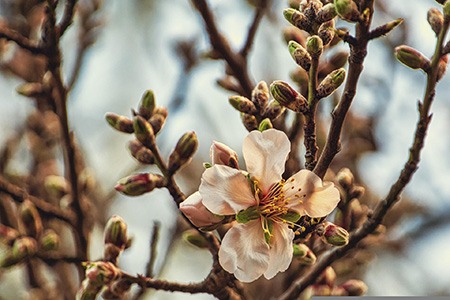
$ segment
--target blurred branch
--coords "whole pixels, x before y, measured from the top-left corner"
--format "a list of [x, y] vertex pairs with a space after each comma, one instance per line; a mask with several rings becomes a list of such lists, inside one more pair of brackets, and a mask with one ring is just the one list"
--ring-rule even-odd
[[250, 51], [254, 41], [256, 34], [258, 28], [266, 10], [268, 6], [269, 0], [261, 0], [257, 7], [251, 24], [247, 33], [247, 36], [244, 45], [240, 51], [241, 52], [239, 52], [242, 57], [247, 57], [247, 56]]
[[76, 5], [78, 0], [66, 0], [66, 4], [65, 6], [63, 15], [61, 20], [56, 29], [59, 36], [62, 36], [66, 30], [72, 23], [75, 9], [75, 5]]
[[23, 49], [28, 51], [34, 54], [43, 54], [45, 53], [45, 49], [44, 49], [36, 44], [38, 43], [32, 41], [29, 39], [25, 37], [16, 31], [8, 28], [6, 27], [0, 27], [0, 39], [5, 39], [9, 41], [13, 41], [14, 42]]

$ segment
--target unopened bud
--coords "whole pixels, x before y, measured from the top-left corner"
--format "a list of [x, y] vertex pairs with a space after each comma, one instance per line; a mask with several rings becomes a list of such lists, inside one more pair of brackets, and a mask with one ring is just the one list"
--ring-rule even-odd
[[357, 6], [355, 2], [351, 0], [334, 0], [335, 9], [338, 16], [345, 20], [350, 22], [354, 22], [358, 21], [359, 16], [359, 12]]
[[189, 163], [192, 158], [198, 147], [198, 142], [196, 134], [192, 131], [193, 132], [188, 132], [183, 135], [178, 141], [174, 149], [169, 157], [168, 164], [168, 169], [169, 173], [173, 174], [183, 166], [188, 163]]
[[11, 227], [0, 224], [0, 241], [5, 243], [6, 244], [15, 239], [19, 236], [19, 232], [15, 229]]
[[181, 203], [179, 208], [182, 213], [191, 221], [191, 223], [200, 228], [207, 227], [220, 223], [224, 218], [223, 216], [219, 216], [214, 214], [210, 211], [203, 205], [202, 198], [199, 192], [195, 192]]
[[273, 125], [269, 118], [266, 118], [262, 120], [259, 125], [258, 129], [261, 133], [262, 132], [268, 129], [272, 129], [273, 127]]
[[46, 190], [49, 194], [57, 199], [61, 198], [69, 192], [69, 185], [67, 181], [63, 176], [53, 175], [48, 175], [50, 176], [46, 176], [44, 182], [44, 186]]
[[25, 83], [17, 87], [16, 90], [20, 95], [27, 97], [40, 97], [44, 96], [46, 91], [44, 87], [41, 83], [35, 82], [28, 82], [30, 83]]
[[427, 20], [430, 25], [432, 29], [435, 33], [436, 35], [440, 35], [439, 34], [443, 25], [444, 19], [444, 17], [442, 13], [436, 8], [432, 8], [428, 10], [427, 16]]
[[307, 30], [311, 25], [309, 20], [308, 19], [304, 14], [297, 10], [292, 8], [288, 8], [283, 11], [283, 14], [286, 20], [298, 28], [304, 30], [308, 31]]
[[356, 185], [352, 187], [349, 193], [349, 197], [351, 198], [355, 198], [359, 199], [363, 196], [365, 192], [365, 188], [362, 186], [356, 186]]
[[133, 125], [133, 121], [123, 116], [115, 114], [116, 113], [107, 113], [105, 116], [106, 121], [110, 124], [110, 126], [117, 130], [121, 132], [128, 133], [132, 133], [134, 132]]
[[205, 249], [208, 248], [209, 244], [208, 242], [197, 230], [193, 229], [190, 229], [183, 232], [182, 238], [187, 242], [199, 248]]
[[391, 31], [398, 26], [403, 23], [404, 19], [400, 18], [397, 19], [382, 25], [372, 30], [370, 35], [372, 40], [373, 39], [382, 36], [386, 35]]
[[131, 196], [138, 196], [151, 191], [155, 188], [159, 188], [164, 186], [164, 177], [156, 174], [141, 173], [122, 178], [115, 187], [116, 190], [126, 195]]
[[317, 21], [319, 23], [324, 23], [329, 21], [333, 19], [337, 15], [334, 4], [333, 3], [329, 3], [325, 5], [318, 11], [316, 22]]
[[305, 265], [311, 265], [315, 263], [317, 259], [315, 255], [309, 248], [309, 247], [303, 244], [294, 244], [293, 246], [294, 248], [293, 252], [294, 251], [293, 255], [296, 260]]
[[120, 271], [113, 263], [109, 262], [101, 261], [95, 262], [89, 262], [86, 267], [86, 279], [90, 281], [93, 285], [104, 285], [109, 283], [115, 279], [120, 275]]
[[210, 154], [211, 160], [213, 164], [217, 164], [226, 165], [233, 168], [239, 169], [238, 162], [238, 157], [236, 152], [226, 145], [222, 143], [214, 141], [213, 142], [210, 148]]
[[104, 240], [105, 244], [110, 243], [122, 249], [124, 249], [126, 245], [128, 240], [127, 233], [127, 225], [123, 219], [119, 216], [113, 215], [108, 221], [105, 227], [104, 234]]
[[421, 69], [425, 71], [428, 71], [430, 67], [430, 63], [429, 59], [425, 57], [422, 53], [415, 49], [411, 47], [404, 45], [395, 48], [395, 55], [398, 60], [405, 65], [413, 69]]
[[291, 55], [297, 64], [307, 71], [308, 71], [311, 65], [311, 57], [310, 55], [304, 47], [298, 43], [294, 41], [290, 41], [288, 44], [288, 48]]
[[153, 164], [154, 162], [154, 157], [153, 152], [149, 149], [145, 148], [140, 141], [136, 140], [129, 141], [128, 148], [132, 156], [141, 163], [146, 164]]
[[149, 148], [153, 148], [155, 144], [155, 136], [152, 125], [146, 120], [142, 117], [137, 115], [134, 119], [133, 126], [136, 138], [146, 147]]
[[138, 110], [139, 115], [148, 120], [152, 115], [154, 111], [156, 105], [154, 93], [152, 90], [146, 90], [143, 95], [141, 99], [141, 101]]
[[271, 119], [269, 120], [274, 120], [280, 116], [284, 111], [285, 109], [284, 107], [280, 105], [278, 101], [273, 100], [273, 101], [270, 102], [265, 111], [264, 114], [265, 117]]
[[363, 281], [354, 279], [351, 279], [339, 286], [342, 288], [346, 291], [348, 296], [359, 296], [364, 295], [367, 291], [368, 287], [367, 286]]
[[258, 108], [263, 109], [265, 108], [269, 100], [270, 94], [269, 95], [269, 90], [266, 82], [264, 81], [260, 81], [252, 91], [251, 100]]
[[443, 5], [443, 13], [445, 17], [446, 18], [450, 18], [450, 1], [447, 0]]
[[20, 214], [23, 225], [27, 235], [34, 237], [36, 237], [42, 233], [43, 227], [42, 220], [34, 204], [30, 200], [25, 200], [20, 206]]
[[334, 286], [336, 281], [337, 275], [334, 269], [330, 266], [331, 267], [327, 267], [322, 273], [316, 282], [318, 284], [322, 285], [326, 285], [330, 287], [330, 288]]
[[274, 81], [270, 86], [270, 90], [272, 95], [276, 101], [278, 101], [281, 105], [286, 107], [296, 112], [302, 112], [306, 110], [306, 101], [305, 97], [300, 94], [296, 91], [287, 83], [283, 81]]
[[348, 57], [349, 55], [347, 51], [340, 51], [331, 56], [330, 60], [327, 62], [334, 68], [332, 69], [337, 69], [342, 67], [347, 63]]
[[315, 19], [318, 13], [323, 6], [323, 3], [319, 0], [302, 0], [300, 3], [299, 7], [300, 11], [304, 13], [308, 19]]
[[252, 131], [257, 129], [258, 125], [258, 123], [256, 117], [252, 115], [243, 113], [241, 115], [241, 119], [243, 123], [243, 124], [248, 131]]
[[58, 249], [60, 243], [60, 239], [56, 232], [55, 231], [51, 229], [46, 229], [39, 240], [39, 244], [40, 248], [44, 251], [50, 251]]
[[441, 80], [445, 73], [447, 68], [448, 61], [448, 57], [449, 56], [445, 55], [443, 56], [442, 56], [438, 64], [437, 79], [437, 81]]
[[320, 236], [321, 236], [323, 241], [331, 245], [336, 246], [343, 246], [347, 244], [349, 240], [349, 234], [345, 229], [330, 222], [322, 222], [316, 229], [316, 233]]
[[36, 253], [38, 249], [36, 240], [30, 237], [22, 237], [17, 239], [16, 239], [13, 245], [11, 250], [12, 258], [17, 262], [18, 262], [28, 257], [32, 256]]
[[322, 54], [323, 48], [323, 43], [322, 39], [318, 36], [317, 35], [313, 35], [313, 36], [308, 37], [306, 43], [306, 49], [311, 56], [313, 58], [317, 58]]
[[337, 173], [336, 178], [337, 182], [345, 189], [347, 190], [352, 186], [353, 186], [354, 181], [354, 177], [350, 169], [346, 168], [343, 168]]
[[252, 114], [256, 112], [256, 108], [252, 101], [251, 101], [247, 98], [243, 96], [230, 96], [229, 99], [229, 103], [237, 110], [241, 112], [246, 113]]
[[149, 122], [153, 128], [154, 134], [156, 134], [161, 130], [165, 123], [167, 116], [167, 111], [166, 109], [161, 107], [157, 107], [154, 112], [154, 113], [149, 120]]
[[327, 45], [331, 42], [334, 37], [335, 32], [334, 21], [332, 20], [329, 21], [324, 23], [319, 27], [318, 31], [318, 35], [322, 41], [323, 43], [323, 45]]
[[346, 75], [345, 69], [341, 68], [336, 70], [335, 70], [328, 74], [322, 81], [317, 88], [317, 97], [319, 98], [323, 98], [328, 96], [334, 92], [343, 82], [345, 79], [345, 73]]

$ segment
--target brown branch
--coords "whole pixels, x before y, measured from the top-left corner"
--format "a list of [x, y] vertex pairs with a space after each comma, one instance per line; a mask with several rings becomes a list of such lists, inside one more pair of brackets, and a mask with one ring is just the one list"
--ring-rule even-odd
[[227, 40], [219, 31], [215, 22], [215, 19], [206, 1], [207, 0], [191, 0], [194, 6], [200, 13], [204, 21], [209, 37], [213, 49], [219, 53], [227, 63], [233, 74], [233, 75], [238, 81], [241, 86], [244, 93], [243, 95], [250, 98], [254, 84], [250, 78], [248, 72], [246, 59], [238, 53], [235, 53], [231, 48]]
[[426, 134], [431, 118], [429, 111], [435, 95], [435, 89], [437, 81], [438, 66], [442, 53], [443, 48], [442, 44], [448, 30], [450, 18], [446, 18], [444, 22], [443, 28], [440, 33], [431, 65], [431, 69], [427, 76], [427, 84], [425, 93], [423, 103], [419, 103], [419, 119], [417, 123], [412, 146], [409, 151], [409, 157], [402, 170], [397, 180], [391, 187], [386, 197], [379, 202], [372, 215], [351, 237], [348, 244], [330, 252], [324, 257], [304, 276], [293, 283], [286, 292], [281, 295], [280, 300], [295, 299], [309, 286], [314, 283], [322, 272], [332, 263], [343, 256], [358, 245], [360, 241], [375, 231], [391, 207], [400, 200], [400, 195], [413, 176], [418, 167], [420, 160], [421, 152], [423, 148]]
[[0, 27], [0, 39], [5, 39], [9, 41], [13, 41], [15, 43], [20, 47], [23, 49], [28, 51], [34, 54], [44, 54], [44, 49], [37, 44], [37, 43], [32, 41], [26, 37], [22, 35], [16, 31], [8, 28], [6, 27]]
[[56, 29], [59, 36], [62, 36], [69, 26], [72, 24], [74, 15], [75, 7], [76, 4], [78, 0], [67, 0], [62, 18]]
[[256, 9], [252, 22], [247, 33], [246, 39], [244, 44], [242, 48], [239, 52], [242, 57], [247, 57], [247, 56], [250, 51], [254, 41], [256, 34], [258, 28], [266, 10], [268, 5], [269, 0], [261, 0], [257, 8]]
[[36, 257], [40, 259], [47, 264], [51, 266], [55, 265], [59, 263], [69, 263], [80, 264], [85, 261], [83, 260], [78, 257], [64, 255], [58, 254], [50, 254], [52, 255], [45, 253], [40, 253], [36, 254]]
[[8, 182], [4, 177], [0, 176], [0, 192], [10, 195], [13, 200], [19, 203], [21, 203], [26, 200], [30, 200], [42, 214], [46, 216], [53, 217], [66, 222], [72, 225], [76, 223], [76, 219], [74, 214], [70, 211], [63, 210], [56, 206], [45, 201], [41, 199], [28, 194], [27, 191], [13, 184]]

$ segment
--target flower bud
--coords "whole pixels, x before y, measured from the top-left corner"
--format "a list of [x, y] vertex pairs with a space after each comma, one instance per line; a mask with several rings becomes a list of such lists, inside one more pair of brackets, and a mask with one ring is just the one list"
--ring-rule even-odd
[[179, 208], [182, 213], [191, 221], [191, 223], [200, 228], [204, 227], [208, 227], [215, 224], [220, 223], [225, 217], [216, 215], [211, 212], [203, 205], [201, 196], [199, 192], [195, 192], [181, 203]]
[[263, 109], [266, 107], [270, 96], [268, 87], [266, 82], [264, 81], [260, 81], [252, 91], [251, 100], [258, 108]]
[[226, 145], [222, 143], [214, 141], [213, 142], [210, 148], [210, 155], [212, 163], [215, 164], [226, 165], [233, 168], [239, 169], [238, 162], [238, 157], [236, 152]]
[[421, 69], [425, 71], [429, 70], [430, 66], [430, 62], [428, 58], [427, 58], [421, 53], [415, 49], [411, 47], [403, 45], [395, 48], [395, 55], [398, 60], [405, 65], [413, 69]]
[[316, 20], [319, 23], [324, 23], [329, 21], [333, 19], [337, 14], [335, 9], [335, 5], [333, 3], [329, 3], [325, 5], [319, 10]]
[[17, 239], [16, 239], [13, 245], [11, 250], [12, 258], [17, 262], [19, 262], [28, 257], [32, 256], [36, 253], [38, 249], [36, 240], [30, 237], [22, 237]]
[[450, 18], [450, 1], [447, 0], [443, 5], [443, 13], [445, 17], [446, 18]]
[[190, 162], [192, 158], [198, 147], [198, 142], [196, 134], [192, 131], [193, 132], [188, 132], [183, 135], [178, 141], [175, 148], [172, 152], [169, 157], [168, 164], [168, 169], [169, 173], [173, 174], [178, 170], [184, 165]]
[[437, 81], [441, 80], [444, 75], [446, 71], [448, 61], [448, 57], [449, 56], [446, 55], [442, 56], [438, 64]]
[[359, 199], [363, 196], [365, 192], [365, 188], [362, 186], [356, 186], [356, 185], [352, 187], [349, 193], [349, 198], [355, 198]]
[[138, 110], [139, 115], [148, 120], [152, 115], [155, 109], [156, 104], [155, 99], [154, 92], [151, 90], [146, 90], [143, 95], [141, 99], [141, 101]]
[[274, 81], [270, 86], [270, 90], [272, 95], [276, 101], [278, 101], [281, 105], [286, 107], [296, 112], [301, 112], [306, 110], [306, 99], [302, 95], [297, 92], [287, 83], [283, 81]]
[[262, 120], [259, 125], [258, 130], [262, 132], [268, 129], [272, 129], [273, 127], [273, 125], [269, 118], [266, 118]]
[[311, 26], [310, 22], [306, 16], [302, 13], [295, 9], [290, 8], [283, 10], [283, 14], [285, 18], [285, 19], [293, 25], [300, 29], [308, 31], [306, 30]]
[[252, 115], [243, 113], [241, 115], [241, 119], [243, 123], [243, 124], [248, 131], [256, 130], [258, 127], [258, 123], [256, 117]]
[[109, 262], [101, 261], [91, 262], [87, 263], [86, 270], [86, 279], [90, 281], [94, 285], [98, 286], [100, 285], [104, 285], [109, 283], [115, 279], [120, 276], [120, 271], [113, 263]]
[[323, 222], [323, 223], [319, 225], [316, 229], [316, 233], [320, 236], [321, 236], [323, 241], [331, 245], [336, 246], [343, 246], [347, 244], [349, 240], [349, 234], [345, 229], [330, 222]]
[[317, 58], [322, 54], [323, 48], [323, 43], [322, 39], [318, 36], [317, 35], [313, 35], [313, 36], [308, 37], [306, 43], [306, 49], [311, 56], [313, 58]]
[[343, 82], [345, 79], [345, 73], [346, 75], [345, 69], [341, 68], [336, 70], [335, 70], [328, 74], [322, 81], [317, 88], [317, 97], [319, 98], [323, 98], [328, 96], [334, 92]]
[[354, 279], [351, 279], [339, 286], [342, 288], [346, 291], [348, 296], [360, 296], [366, 293], [368, 288], [366, 284], [363, 281]]
[[305, 265], [311, 265], [315, 263], [316, 261], [316, 257], [314, 253], [307, 246], [303, 244], [294, 244], [293, 247], [294, 247], [294, 251], [293, 255], [296, 260]]
[[357, 6], [355, 2], [351, 0], [334, 0], [335, 9], [338, 16], [342, 18], [342, 19], [350, 22], [354, 22], [358, 21], [359, 16], [359, 12]]
[[128, 240], [127, 233], [127, 225], [123, 219], [119, 216], [113, 215], [108, 221], [105, 227], [104, 232], [104, 240], [105, 244], [111, 243], [119, 248], [124, 249], [126, 245]]
[[60, 243], [60, 239], [56, 232], [55, 231], [51, 229], [46, 229], [39, 240], [39, 246], [41, 250], [46, 251], [50, 251], [58, 249]]
[[137, 140], [133, 140], [129, 142], [128, 147], [129, 150], [132, 156], [141, 163], [146, 164], [153, 164], [154, 162], [154, 157], [153, 152], [149, 149], [146, 148], [142, 145], [140, 141]]
[[141, 173], [126, 177], [120, 180], [115, 187], [116, 190], [126, 195], [131, 196], [138, 196], [151, 191], [155, 188], [160, 188], [164, 186], [164, 178], [160, 175], [145, 173]]
[[123, 116], [115, 114], [116, 113], [107, 113], [105, 116], [106, 121], [108, 122], [110, 126], [119, 131], [125, 133], [133, 133], [134, 131], [133, 126], [133, 122], [129, 119]]
[[433, 31], [434, 31], [436, 35], [440, 35], [439, 34], [443, 25], [444, 19], [443, 15], [439, 10], [435, 8], [430, 8], [432, 9], [428, 10], [427, 16], [427, 20], [431, 27]]
[[161, 107], [159, 110], [158, 107], [157, 107], [154, 112], [154, 113], [149, 120], [149, 122], [153, 129], [154, 133], [155, 134], [156, 134], [161, 130], [165, 123], [167, 116], [167, 111], [166, 109]]
[[136, 137], [145, 147], [150, 148], [150, 149], [154, 147], [155, 143], [155, 136], [152, 125], [146, 120], [142, 117], [137, 115], [134, 119], [133, 125], [134, 131]]
[[322, 41], [323, 43], [323, 45], [327, 45], [331, 42], [334, 37], [335, 31], [334, 25], [334, 21], [332, 20], [329, 21], [324, 23], [319, 27], [318, 31], [318, 35]]
[[67, 181], [63, 176], [54, 175], [50, 175], [45, 177], [44, 184], [45, 190], [52, 196], [57, 199], [61, 199], [64, 195], [68, 194], [69, 190], [69, 185]]
[[26, 234], [31, 236], [36, 237], [42, 233], [43, 229], [42, 220], [34, 204], [30, 200], [26, 200], [20, 204], [20, 214], [22, 223], [23, 223]]
[[311, 65], [311, 57], [310, 55], [305, 48], [298, 43], [294, 41], [290, 41], [288, 44], [288, 48], [291, 55], [297, 64], [307, 71], [308, 71]]
[[46, 92], [45, 88], [44, 88], [43, 84], [36, 82], [29, 82], [21, 85], [16, 88], [17, 93], [18, 93], [23, 96], [28, 97], [34, 97], [32, 98], [45, 96]]
[[337, 275], [334, 269], [330, 266], [331, 267], [327, 267], [322, 273], [316, 282], [316, 284], [325, 285], [329, 286], [331, 288], [334, 286], [336, 281]]
[[241, 112], [246, 113], [252, 114], [256, 112], [256, 108], [252, 101], [251, 101], [247, 98], [243, 96], [230, 96], [229, 99], [229, 103], [237, 110]]
[[5, 244], [7, 244], [11, 241], [15, 239], [20, 235], [18, 231], [15, 229], [11, 227], [0, 224], [0, 240], [1, 242], [5, 242]]
[[271, 101], [264, 112], [264, 115], [265, 117], [271, 119], [269, 120], [274, 120], [277, 118], [284, 112], [285, 108], [279, 104], [280, 103], [274, 100], [272, 101]]
[[346, 168], [343, 168], [337, 173], [336, 178], [337, 182], [346, 190], [347, 190], [352, 186], [353, 186], [354, 181], [354, 177], [350, 169]]
[[203, 249], [207, 249], [209, 245], [208, 241], [196, 230], [194, 229], [190, 229], [183, 232], [182, 238], [187, 242], [199, 248]]

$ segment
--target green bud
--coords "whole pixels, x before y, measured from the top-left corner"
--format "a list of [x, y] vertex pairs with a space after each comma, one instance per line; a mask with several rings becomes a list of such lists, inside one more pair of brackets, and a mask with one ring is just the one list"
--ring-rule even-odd
[[187, 163], [189, 163], [192, 158], [198, 147], [198, 141], [196, 135], [194, 131], [185, 133], [178, 141], [177, 144], [172, 152], [169, 157], [168, 166], [168, 170], [170, 174], [174, 173]]
[[273, 125], [269, 118], [266, 118], [262, 120], [259, 125], [258, 129], [261, 133], [262, 132], [268, 129], [272, 129], [273, 127]]
[[243, 123], [243, 124], [248, 131], [252, 131], [257, 129], [258, 127], [258, 123], [256, 117], [252, 115], [243, 113], [241, 115], [241, 119]]
[[398, 60], [405, 65], [413, 69], [421, 69], [425, 71], [425, 72], [429, 70], [430, 66], [430, 62], [428, 58], [427, 58], [421, 53], [415, 49], [411, 47], [403, 45], [402, 45], [395, 48], [395, 55]]
[[152, 115], [155, 109], [156, 104], [155, 99], [154, 92], [151, 90], [146, 90], [143, 95], [141, 99], [141, 101], [138, 110], [139, 115], [148, 120]]
[[355, 2], [351, 0], [334, 0], [335, 9], [338, 16], [345, 20], [350, 22], [354, 22], [358, 21], [359, 16], [359, 12], [357, 6]]
[[443, 15], [439, 10], [435, 8], [430, 8], [432, 9], [428, 10], [427, 16], [427, 20], [430, 25], [432, 29], [435, 33], [436, 35], [440, 35], [439, 34], [443, 25], [444, 20], [444, 16]]
[[254, 220], [258, 219], [261, 215], [259, 211], [257, 206], [252, 206], [244, 210], [239, 211], [236, 215], [236, 220], [238, 223], [242, 223], [244, 224], [252, 220]]
[[311, 26], [310, 22], [306, 16], [302, 13], [296, 9], [288, 8], [283, 11], [283, 14], [286, 20], [290, 22], [290, 23], [298, 28], [303, 30], [308, 31], [307, 29]]
[[265, 111], [264, 110], [264, 115], [265, 117], [271, 119], [269, 120], [274, 120], [277, 118], [284, 112], [285, 108], [279, 104], [280, 103], [274, 100], [270, 102], [269, 103]]
[[291, 55], [297, 64], [307, 71], [308, 71], [311, 65], [311, 57], [310, 55], [304, 47], [298, 43], [294, 41], [290, 41], [288, 44], [288, 48]]
[[41, 250], [46, 251], [50, 251], [58, 249], [60, 243], [60, 239], [56, 232], [55, 231], [51, 229], [46, 229], [43, 234], [39, 240], [39, 245]]
[[264, 81], [260, 81], [252, 91], [251, 100], [255, 105], [257, 107], [261, 109], [264, 109], [267, 105], [270, 96], [268, 87], [266, 82]]
[[332, 20], [329, 21], [324, 23], [319, 27], [318, 31], [318, 35], [322, 41], [323, 43], [323, 45], [327, 45], [331, 42], [334, 37], [335, 32], [334, 21]]
[[43, 227], [42, 220], [34, 204], [30, 200], [26, 200], [20, 204], [20, 217], [27, 235], [34, 237], [38, 236], [43, 232]]
[[36, 253], [38, 249], [36, 240], [30, 237], [23, 237], [16, 239], [11, 249], [12, 258], [17, 262], [19, 262], [28, 257], [32, 256]]
[[286, 107], [296, 112], [301, 112], [306, 110], [306, 99], [302, 95], [297, 92], [287, 83], [283, 81], [274, 81], [270, 86], [270, 90], [275, 100], [278, 101], [281, 105]]
[[128, 242], [127, 229], [127, 225], [123, 219], [119, 216], [113, 215], [108, 221], [105, 227], [104, 232], [104, 240], [105, 244], [110, 243], [123, 250]]
[[105, 285], [113, 281], [120, 276], [120, 271], [114, 264], [110, 262], [100, 261], [92, 262], [87, 263], [86, 270], [86, 279], [90, 281], [92, 285], [98, 286]]
[[154, 147], [155, 145], [155, 136], [152, 125], [146, 120], [142, 117], [137, 115], [134, 119], [133, 127], [136, 138], [146, 147], [150, 149]]
[[183, 240], [199, 248], [203, 249], [207, 249], [209, 245], [208, 241], [196, 230], [194, 229], [190, 229], [185, 231], [184, 231], [182, 235]]
[[323, 43], [322, 39], [318, 36], [317, 35], [313, 35], [313, 36], [308, 37], [306, 43], [306, 49], [311, 56], [313, 58], [317, 58], [322, 54], [323, 48]]
[[153, 164], [154, 162], [154, 157], [153, 152], [149, 149], [145, 148], [140, 141], [136, 140], [129, 141], [128, 148], [132, 156], [141, 163], [146, 164]]
[[319, 23], [324, 23], [329, 21], [336, 17], [337, 13], [335, 7], [336, 6], [332, 3], [327, 3], [329, 4], [324, 5], [318, 12], [316, 21]]
[[119, 131], [125, 133], [132, 133], [134, 132], [133, 125], [133, 121], [123, 116], [118, 115], [113, 113], [107, 113], [105, 116], [106, 121], [108, 122], [110, 126]]
[[230, 96], [229, 99], [229, 103], [237, 110], [241, 112], [246, 113], [252, 114], [256, 112], [256, 108], [252, 101], [251, 101], [247, 98], [243, 96]]
[[335, 246], [343, 246], [347, 244], [349, 240], [349, 234], [345, 229], [330, 222], [322, 222], [316, 229], [316, 233], [320, 236], [321, 236], [323, 241], [328, 244]]
[[155, 174], [144, 173], [140, 173], [126, 177], [120, 180], [115, 187], [116, 190], [126, 195], [131, 196], [138, 196], [151, 191], [156, 188], [164, 187], [165, 182], [163, 177], [159, 175]]
[[446, 18], [450, 18], [450, 1], [448, 0], [443, 4], [443, 13], [445, 17]]
[[367, 292], [368, 288], [366, 284], [363, 281], [354, 279], [350, 279], [339, 286], [344, 289], [346, 292], [348, 296], [359, 296], [363, 295]]
[[326, 97], [330, 95], [342, 84], [345, 79], [345, 73], [346, 75], [345, 69], [341, 68], [333, 71], [324, 78], [317, 88], [317, 97], [322, 98]]
[[280, 217], [282, 219], [290, 223], [293, 223], [297, 222], [300, 218], [302, 216], [295, 211], [293, 210], [288, 210], [288, 212]]
[[294, 244], [293, 247], [293, 254], [294, 258], [302, 264], [307, 265], [311, 265], [315, 263], [317, 259], [315, 255], [309, 248], [309, 247], [303, 244]]

